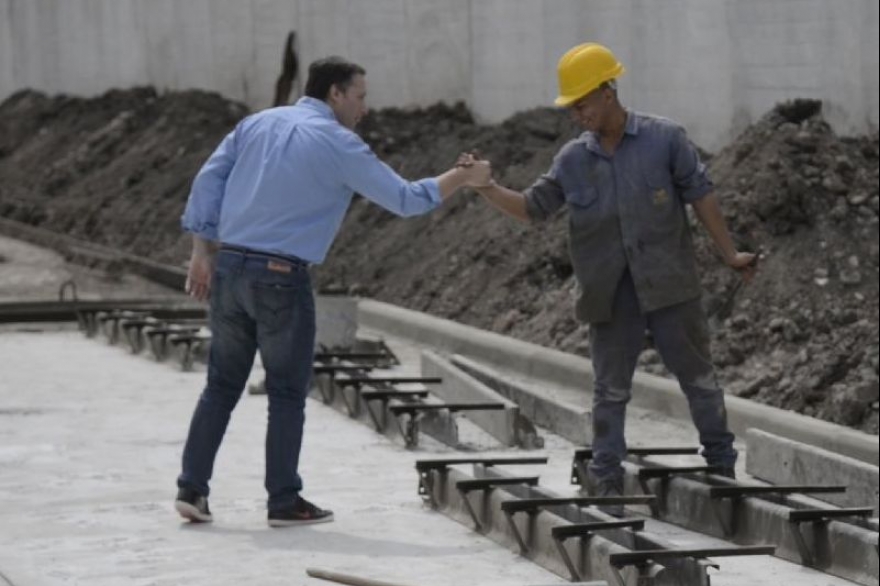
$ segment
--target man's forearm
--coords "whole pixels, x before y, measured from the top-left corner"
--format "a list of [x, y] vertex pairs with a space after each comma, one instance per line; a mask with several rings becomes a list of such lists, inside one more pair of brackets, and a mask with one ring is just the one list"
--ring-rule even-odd
[[436, 177], [438, 183], [441, 199], [445, 200], [453, 195], [459, 189], [465, 185], [468, 177], [466, 170], [460, 167], [454, 167]]
[[495, 207], [510, 216], [524, 222], [528, 222], [531, 218], [528, 214], [526, 204], [526, 197], [521, 193], [504, 187], [493, 182], [490, 186], [480, 188], [476, 190]]
[[730, 263], [737, 253], [737, 249], [733, 242], [716, 196], [712, 193], [695, 201], [692, 205], [697, 216], [720, 251], [725, 262]]

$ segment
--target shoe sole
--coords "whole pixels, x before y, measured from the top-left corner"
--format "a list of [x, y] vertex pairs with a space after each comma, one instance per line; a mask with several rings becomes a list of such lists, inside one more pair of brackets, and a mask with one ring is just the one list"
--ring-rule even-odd
[[212, 522], [212, 515], [203, 513], [197, 508], [189, 503], [182, 501], [175, 501], [175, 510], [184, 518], [195, 523], [203, 523]]
[[335, 520], [332, 514], [331, 515], [317, 519], [301, 520], [286, 520], [268, 519], [268, 525], [275, 528], [317, 524], [331, 522]]

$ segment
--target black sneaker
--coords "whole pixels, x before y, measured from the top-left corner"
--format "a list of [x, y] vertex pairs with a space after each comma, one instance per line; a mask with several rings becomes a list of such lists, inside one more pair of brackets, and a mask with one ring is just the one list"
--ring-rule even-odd
[[333, 511], [321, 509], [312, 503], [299, 496], [294, 505], [288, 508], [276, 510], [270, 510], [268, 514], [268, 524], [272, 527], [282, 527], [330, 522], [333, 521]]
[[196, 523], [211, 522], [213, 518], [209, 509], [207, 498], [190, 488], [179, 488], [175, 502], [175, 508], [182, 517], [192, 522]]

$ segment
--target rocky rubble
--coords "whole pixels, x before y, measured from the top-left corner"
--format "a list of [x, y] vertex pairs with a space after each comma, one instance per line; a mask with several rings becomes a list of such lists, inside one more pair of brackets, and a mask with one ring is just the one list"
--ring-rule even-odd
[[[730, 393], [878, 433], [878, 135], [838, 138], [822, 118], [819, 102], [799, 100], [778, 106], [710, 160], [710, 171], [732, 230], [742, 247], [762, 251], [758, 274], [753, 283], [738, 287], [738, 276], [721, 264], [701, 227], [694, 227], [718, 373]], [[177, 222], [193, 175], [222, 137], [247, 110], [240, 105], [205, 92], [159, 93], [149, 88], [113, 92], [88, 100], [23, 91], [0, 104], [0, 215], [88, 239], [167, 262], [185, 262], [189, 245]], [[465, 193], [428, 216], [401, 220], [359, 199], [353, 205], [326, 264], [316, 269], [316, 281], [321, 288], [340, 288], [570, 352], [588, 356], [587, 328], [573, 319], [575, 285], [567, 251], [565, 213], [541, 225], [521, 225], [501, 215], [473, 194]], [[371, 113], [360, 130], [382, 158], [410, 179], [437, 174], [452, 165], [460, 151], [477, 149], [492, 160], [500, 182], [522, 189], [548, 168], [557, 149], [576, 133], [565, 114], [548, 108], [523, 112], [494, 127], [477, 125], [464, 105], [440, 105], [418, 110], [385, 109]], [[645, 370], [665, 374], [657, 352], [649, 347], [639, 360]]]
[[[877, 432], [878, 364], [878, 135], [842, 139], [836, 136], [821, 116], [821, 105], [814, 101], [800, 100], [778, 106], [714, 159], [711, 166], [732, 229], [742, 241], [761, 248], [765, 254], [760, 275], [752, 287], [745, 288], [737, 304], [716, 329], [716, 358], [726, 376], [731, 393]], [[730, 289], [710, 274], [704, 282], [708, 289]], [[731, 371], [748, 375], [730, 375]]]

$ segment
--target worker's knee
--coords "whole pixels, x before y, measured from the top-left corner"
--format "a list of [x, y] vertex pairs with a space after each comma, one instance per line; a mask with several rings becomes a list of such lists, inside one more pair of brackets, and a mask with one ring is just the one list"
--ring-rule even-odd
[[596, 401], [619, 403], [625, 403], [629, 401], [631, 394], [631, 387], [622, 385], [609, 385], [597, 383], [594, 390], [595, 400]]

